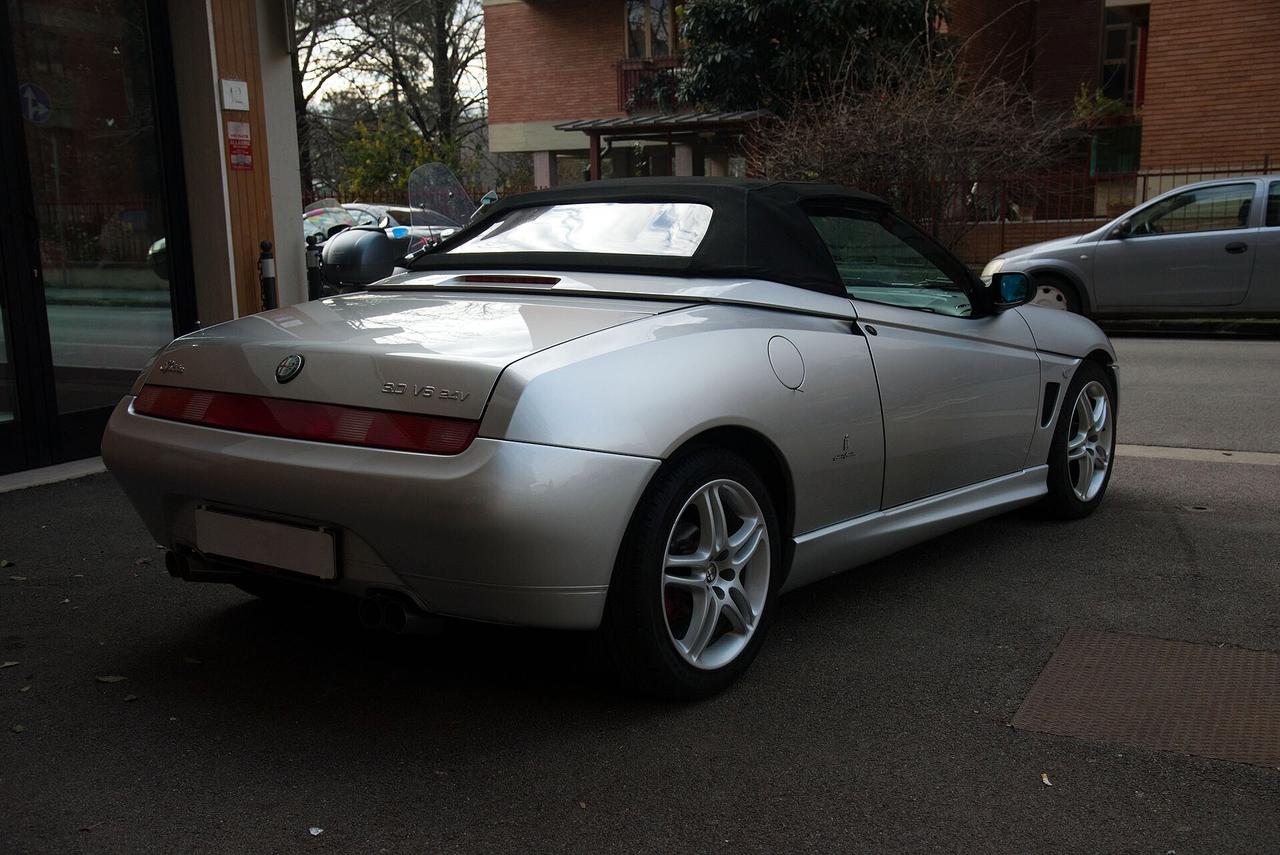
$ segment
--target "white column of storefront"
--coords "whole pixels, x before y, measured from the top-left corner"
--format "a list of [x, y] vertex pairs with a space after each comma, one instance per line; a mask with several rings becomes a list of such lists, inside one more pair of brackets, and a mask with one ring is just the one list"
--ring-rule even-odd
[[[243, 264], [248, 253], [234, 244], [236, 211], [230, 200], [226, 121], [244, 116], [224, 113], [210, 0], [170, 0], [169, 4], [187, 191], [198, 314], [204, 326], [258, 310], [256, 306], [241, 306], [237, 294], [237, 254]], [[289, 32], [284, 3], [260, 1], [255, 4], [258, 44], [243, 47], [257, 52], [261, 71], [261, 105], [253, 106], [264, 119], [266, 139], [252, 144], [256, 168], [268, 170], [271, 230], [275, 246], [277, 289], [280, 306], [306, 300], [305, 270], [299, 158], [293, 95]]]

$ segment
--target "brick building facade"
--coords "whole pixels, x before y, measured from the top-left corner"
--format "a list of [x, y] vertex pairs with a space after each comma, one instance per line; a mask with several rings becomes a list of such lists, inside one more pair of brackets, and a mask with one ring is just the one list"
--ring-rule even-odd
[[[1046, 105], [1070, 111], [1082, 91], [1113, 113], [1093, 130], [1087, 164], [1090, 176], [1128, 174], [1140, 170], [1265, 168], [1280, 156], [1280, 56], [1272, 47], [1274, 24], [1280, 20], [1280, 0], [951, 0], [951, 33], [967, 43], [967, 61], [1025, 83]], [[627, 95], [636, 82], [679, 64], [674, 12], [678, 0], [483, 0], [487, 36], [491, 148], [498, 152], [528, 152], [534, 156], [536, 183], [544, 185], [585, 175], [594, 149], [603, 175], [723, 172], [733, 151], [732, 134], [684, 134], [640, 134], [624, 120], [630, 115], [661, 112], [634, 105]], [[563, 125], [580, 120], [614, 120], [594, 136]], [[659, 36], [654, 31], [656, 13], [667, 30]]]
[[1263, 167], [1275, 168], [1280, 157], [1280, 51], [1276, 50], [1276, 25], [1280, 23], [1280, 0], [1151, 0], [1149, 52], [1146, 63], [1145, 100], [1143, 104], [1141, 162], [1144, 169], [1189, 165]]
[[543, 186], [595, 176], [728, 174], [740, 166], [741, 137], [751, 123], [741, 114], [697, 114], [668, 103], [653, 90], [679, 63], [676, 10], [680, 0], [483, 0], [487, 52], [490, 149], [496, 152], [528, 152], [533, 158], [535, 185]]
[[998, 56], [995, 67], [1024, 80], [1035, 94], [1051, 105], [1070, 107], [1082, 87], [1088, 92], [1100, 92], [1123, 103], [1124, 113], [1095, 135], [1093, 172], [1187, 169], [1262, 168], [1280, 157], [1280, 101], [1272, 96], [1280, 85], [1280, 55], [1274, 51], [1272, 26], [1280, 19], [1280, 0], [953, 0], [951, 29], [960, 38], [971, 39], [970, 62]]

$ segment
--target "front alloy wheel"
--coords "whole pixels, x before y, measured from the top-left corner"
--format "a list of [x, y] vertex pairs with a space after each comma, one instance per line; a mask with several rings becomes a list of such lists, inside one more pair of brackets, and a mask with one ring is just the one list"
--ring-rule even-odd
[[1097, 496], [1106, 480], [1114, 446], [1109, 396], [1106, 389], [1099, 381], [1091, 380], [1080, 390], [1073, 408], [1071, 426], [1068, 432], [1067, 457], [1073, 491], [1080, 502], [1088, 502]]
[[1105, 368], [1087, 359], [1079, 365], [1064, 394], [1048, 457], [1047, 495], [1041, 506], [1052, 516], [1063, 519], [1078, 519], [1088, 515], [1101, 503], [1114, 468], [1116, 433], [1115, 386]]
[[771, 620], [781, 569], [780, 529], [769, 492], [755, 470], [739, 456], [724, 450], [705, 448], [681, 455], [664, 465], [639, 502], [621, 548], [610, 585], [602, 629], [615, 666], [635, 689], [667, 697], [687, 699], [706, 697], [725, 688], [745, 670], [755, 656]]

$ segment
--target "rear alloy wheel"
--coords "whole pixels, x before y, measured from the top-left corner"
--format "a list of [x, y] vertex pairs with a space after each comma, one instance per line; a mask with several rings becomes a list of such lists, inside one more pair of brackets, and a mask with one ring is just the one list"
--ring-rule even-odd
[[656, 478], [641, 501], [627, 534], [610, 589], [604, 628], [617, 667], [641, 690], [664, 696], [689, 699], [709, 696], [731, 683], [753, 660], [772, 615], [780, 568], [780, 533], [769, 494], [757, 474], [738, 456], [709, 448], [669, 464]]
[[1049, 455], [1048, 494], [1044, 504], [1053, 515], [1065, 519], [1077, 519], [1089, 515], [1100, 504], [1112, 474], [1116, 442], [1115, 394], [1110, 378], [1100, 365], [1086, 360], [1077, 369], [1064, 397]]
[[1050, 276], [1037, 276], [1032, 278], [1034, 294], [1030, 303], [1037, 306], [1068, 311], [1075, 313], [1082, 313], [1079, 299], [1073, 287], [1059, 278]]

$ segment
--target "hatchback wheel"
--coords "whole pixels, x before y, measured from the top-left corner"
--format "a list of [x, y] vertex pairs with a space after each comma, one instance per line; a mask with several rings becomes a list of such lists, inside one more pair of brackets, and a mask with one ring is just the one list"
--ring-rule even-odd
[[741, 457], [718, 450], [703, 450], [671, 463], [657, 476], [637, 507], [618, 560], [608, 598], [604, 628], [616, 667], [640, 690], [675, 698], [702, 698], [723, 689], [751, 664], [772, 616], [781, 568], [780, 533], [771, 499], [761, 479]]
[[1077, 313], [1081, 313], [1080, 301], [1074, 288], [1067, 282], [1055, 276], [1040, 275], [1033, 277], [1033, 287], [1034, 293], [1030, 302], [1033, 305]]

